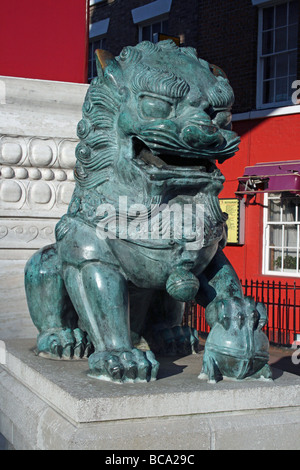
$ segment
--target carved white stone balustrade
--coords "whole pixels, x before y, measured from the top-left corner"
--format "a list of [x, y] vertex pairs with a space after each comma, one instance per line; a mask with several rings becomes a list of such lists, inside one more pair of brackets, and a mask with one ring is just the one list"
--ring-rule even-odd
[[30, 319], [25, 298], [23, 272], [26, 261], [35, 250], [54, 242], [54, 231], [56, 223], [67, 210], [74, 187], [75, 148], [78, 142], [76, 131], [77, 124], [81, 117], [81, 110], [88, 85], [8, 77], [0, 76], [0, 206], [0, 294], [2, 301], [0, 305], [0, 338], [21, 337], [28, 337], [36, 335]]

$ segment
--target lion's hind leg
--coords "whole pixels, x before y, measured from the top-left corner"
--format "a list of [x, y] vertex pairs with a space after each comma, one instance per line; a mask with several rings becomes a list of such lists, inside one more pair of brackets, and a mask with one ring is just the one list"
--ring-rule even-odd
[[25, 289], [30, 313], [32, 320], [39, 332], [37, 340], [37, 353], [46, 357], [61, 359], [80, 358], [89, 353], [90, 345], [84, 332], [78, 328], [78, 318], [65, 288], [64, 282], [60, 274], [60, 267], [56, 249], [56, 245], [50, 245], [35, 253], [26, 264], [25, 271]]

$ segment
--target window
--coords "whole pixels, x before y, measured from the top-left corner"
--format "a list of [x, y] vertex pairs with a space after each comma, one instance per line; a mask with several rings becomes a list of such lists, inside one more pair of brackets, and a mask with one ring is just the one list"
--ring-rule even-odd
[[155, 34], [161, 33], [168, 34], [168, 19], [172, 5], [172, 0], [156, 0], [152, 2], [136, 8], [131, 10], [133, 21], [133, 23], [139, 27], [139, 42], [146, 40], [153, 42], [156, 42]]
[[288, 105], [292, 104], [291, 98], [292, 94], [292, 83], [296, 80], [297, 66], [298, 21], [298, 0], [292, 0], [287, 2], [278, 4], [272, 6], [261, 8], [259, 12], [259, 30], [258, 53], [258, 73], [257, 80], [258, 84], [257, 107], [264, 107]]
[[145, 40], [153, 42], [157, 42], [156, 41], [155, 35], [161, 33], [167, 34], [168, 32], [168, 20], [165, 20], [142, 26], [139, 27], [139, 40], [140, 42]]
[[88, 68], [88, 82], [90, 83], [93, 78], [97, 77], [96, 61], [95, 54], [96, 49], [105, 49], [106, 47], [106, 38], [101, 38], [95, 39], [93, 38], [89, 43], [89, 47]]
[[265, 195], [264, 236], [264, 274], [280, 274], [286, 276], [298, 276], [300, 272], [300, 205], [299, 197], [286, 193], [277, 194], [271, 193]]

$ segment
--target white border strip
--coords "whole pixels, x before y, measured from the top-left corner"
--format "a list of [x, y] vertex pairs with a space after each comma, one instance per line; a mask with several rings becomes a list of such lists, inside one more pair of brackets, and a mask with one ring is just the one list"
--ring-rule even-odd
[[99, 3], [105, 0], [90, 0], [89, 3], [90, 6], [95, 5], [93, 4]]
[[300, 113], [300, 105], [294, 105], [278, 108], [272, 108], [260, 110], [250, 111], [251, 112], [233, 114], [232, 121], [250, 120], [254, 119], [267, 118], [286, 115], [296, 114]]

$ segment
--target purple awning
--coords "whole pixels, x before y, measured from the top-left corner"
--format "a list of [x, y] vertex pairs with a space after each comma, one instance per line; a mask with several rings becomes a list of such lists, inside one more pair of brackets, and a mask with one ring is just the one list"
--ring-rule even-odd
[[253, 166], [247, 167], [245, 168], [243, 176], [238, 178], [239, 184], [238, 189], [236, 192], [237, 197], [243, 197], [243, 195], [253, 196], [258, 192], [287, 192], [300, 194], [300, 160], [296, 160], [292, 161], [273, 162], [265, 163], [258, 163]]

